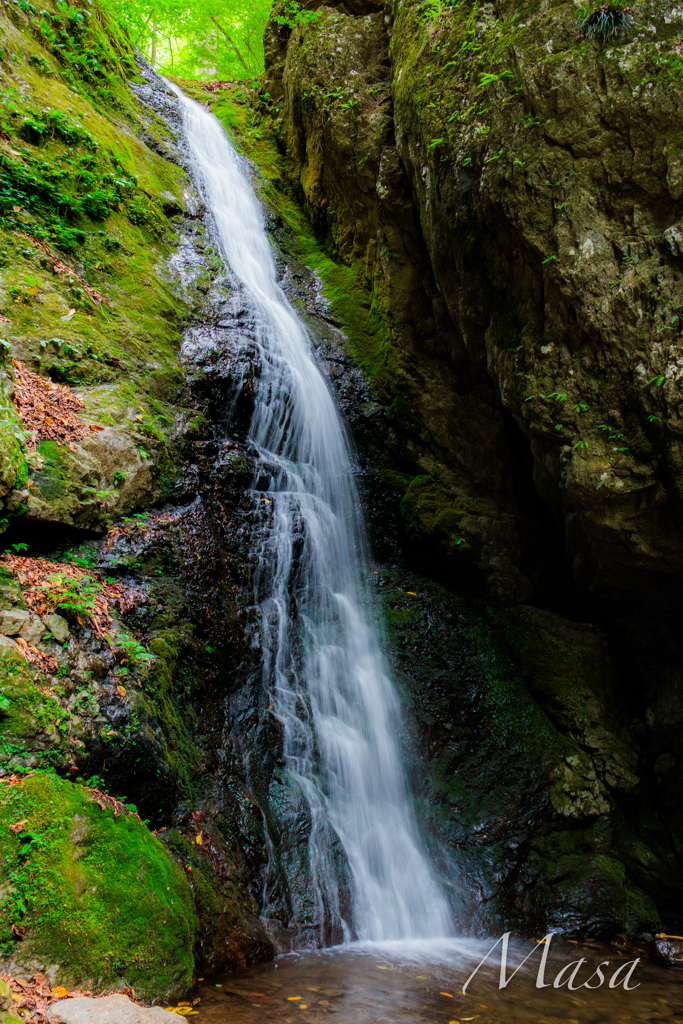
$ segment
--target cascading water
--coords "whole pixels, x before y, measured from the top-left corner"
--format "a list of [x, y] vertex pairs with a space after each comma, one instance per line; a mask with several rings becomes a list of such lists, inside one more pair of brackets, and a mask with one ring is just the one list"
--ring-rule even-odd
[[339, 838], [349, 863], [353, 896], [353, 927], [361, 940], [386, 940], [445, 936], [451, 933], [448, 905], [420, 845], [396, 740], [400, 717], [395, 694], [384, 663], [360, 573], [365, 555], [364, 525], [354, 484], [349, 446], [335, 403], [315, 362], [307, 333], [278, 284], [261, 208], [242, 168], [242, 163], [214, 116], [176, 90], [180, 98], [185, 134], [197, 182], [213, 215], [224, 258], [246, 294], [254, 316], [261, 368], [249, 438], [259, 457], [258, 494], [256, 601], [261, 613], [264, 681], [284, 730], [284, 752], [287, 768], [300, 786], [311, 812], [309, 856], [320, 911], [336, 919], [336, 929], [349, 939], [352, 926], [341, 918], [338, 882], [330, 853], [331, 827]]

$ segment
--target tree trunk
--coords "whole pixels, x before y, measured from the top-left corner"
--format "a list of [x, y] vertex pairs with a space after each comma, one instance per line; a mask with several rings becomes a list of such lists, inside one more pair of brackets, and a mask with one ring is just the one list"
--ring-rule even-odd
[[223, 35], [228, 43], [235, 51], [247, 74], [249, 74], [249, 69], [237, 46], [232, 40], [225, 29], [220, 24], [215, 17], [216, 16], [210, 15], [211, 19]]

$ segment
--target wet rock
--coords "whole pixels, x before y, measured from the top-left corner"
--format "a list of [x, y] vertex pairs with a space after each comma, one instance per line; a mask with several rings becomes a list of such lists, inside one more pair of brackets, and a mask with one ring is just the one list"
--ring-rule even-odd
[[676, 970], [683, 970], [683, 937], [667, 937], [655, 936], [650, 945], [650, 951], [655, 960], [664, 966]]
[[59, 1000], [47, 1009], [46, 1018], [49, 1024], [168, 1024], [168, 1012], [158, 1007], [145, 1007], [132, 1002], [127, 995], [115, 994], [101, 999], [81, 997]]

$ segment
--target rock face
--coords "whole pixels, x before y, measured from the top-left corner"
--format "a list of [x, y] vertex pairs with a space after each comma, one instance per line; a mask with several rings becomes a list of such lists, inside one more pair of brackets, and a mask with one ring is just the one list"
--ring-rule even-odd
[[[526, 10], [517, 4], [420, 6], [398, 0], [390, 6], [317, 5], [317, 16], [293, 26], [275, 17], [266, 34], [266, 76], [284, 167], [319, 238], [354, 280], [346, 309], [321, 269], [347, 338], [328, 366], [358, 439], [365, 474], [369, 458], [402, 507], [401, 550], [414, 568], [494, 600], [496, 628], [481, 644], [500, 643], [531, 703], [508, 708], [513, 733], [527, 734], [528, 715], [543, 715], [536, 741], [550, 760], [525, 754], [513, 769], [521, 781], [506, 812], [495, 794], [505, 790], [502, 746], [475, 725], [482, 707], [495, 698], [482, 678], [471, 690], [474, 710], [461, 747], [434, 737], [431, 720], [459, 729], [462, 707], [440, 703], [461, 690], [457, 656], [439, 668], [443, 699], [425, 646], [408, 664], [424, 752], [445, 759], [427, 787], [452, 787], [451, 808], [433, 829], [480, 883], [474, 901], [487, 928], [511, 919], [538, 929], [647, 932], [660, 916], [680, 930], [683, 894], [673, 878], [683, 855], [683, 822], [676, 768], [680, 760], [680, 589], [682, 561], [678, 424], [680, 339], [678, 136], [681, 130], [680, 13], [656, 4], [637, 17], [634, 30], [608, 44], [583, 38], [573, 8]], [[469, 798], [492, 810], [470, 821], [460, 802]], [[352, 378], [361, 368], [367, 398], [359, 403]], [[375, 489], [368, 507], [382, 515]], [[503, 854], [504, 835], [516, 833]]]
[[[60, 207], [28, 191], [23, 211], [0, 209], [0, 348], [3, 558], [0, 573], [0, 813], [4, 818], [1, 858], [0, 924], [4, 970], [43, 972], [52, 982], [109, 987], [131, 983], [149, 999], [183, 995], [198, 973], [240, 968], [273, 955], [273, 947], [257, 916], [264, 842], [252, 844], [253, 862], [241, 852], [252, 821], [251, 798], [243, 792], [240, 759], [224, 782], [216, 753], [235, 756], [223, 739], [226, 696], [245, 651], [241, 568], [249, 561], [239, 515], [249, 468], [245, 455], [196, 406], [204, 400], [201, 383], [225, 370], [228, 352], [212, 345], [208, 366], [183, 360], [180, 336], [190, 320], [196, 333], [215, 321], [217, 295], [206, 293], [223, 270], [180, 151], [177, 98], [149, 67], [137, 64], [131, 47], [105, 15], [93, 18], [87, 45], [102, 53], [101, 81], [81, 77], [73, 62], [63, 79], [57, 53], [42, 49], [32, 11], [15, 6], [0, 14], [1, 52], [11, 43], [14, 62], [0, 61], [0, 92], [21, 83], [19, 113], [0, 132], [3, 183], [29, 173], [57, 173], [78, 225], [60, 220]], [[68, 109], [49, 138], [25, 145], [26, 121], [38, 105], [48, 111]], [[101, 210], [91, 217], [64, 165], [87, 163]], [[196, 828], [215, 785], [222, 793], [210, 820]], [[60, 394], [79, 413], [75, 420], [58, 407]], [[16, 409], [17, 387], [37, 400]], [[34, 59], [37, 47], [51, 72], [43, 78]], [[57, 412], [45, 415], [44, 396], [57, 397]], [[18, 164], [9, 136], [25, 149]], [[166, 507], [149, 511], [163, 497]]]

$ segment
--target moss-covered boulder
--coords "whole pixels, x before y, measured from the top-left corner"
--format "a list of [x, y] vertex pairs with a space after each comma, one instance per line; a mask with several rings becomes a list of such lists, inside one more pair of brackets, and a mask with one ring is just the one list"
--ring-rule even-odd
[[19, 975], [41, 970], [52, 983], [80, 984], [88, 981], [92, 986], [105, 987], [127, 984], [151, 998], [173, 998], [188, 990], [193, 980], [193, 949], [197, 923], [192, 894], [183, 870], [169, 857], [167, 850], [134, 813], [119, 812], [92, 792], [47, 773], [38, 772], [21, 779], [4, 777], [0, 782], [0, 872], [2, 891], [0, 926], [2, 933], [3, 969]]

